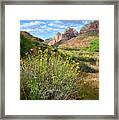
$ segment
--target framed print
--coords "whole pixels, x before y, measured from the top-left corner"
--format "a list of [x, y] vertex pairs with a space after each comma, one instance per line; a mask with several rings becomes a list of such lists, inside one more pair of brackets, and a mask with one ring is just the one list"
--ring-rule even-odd
[[1, 18], [1, 65], [1, 118], [4, 119], [108, 119], [118, 119], [118, 8], [118, 2], [114, 1], [82, 1], [77, 1], [8, 1], [4, 1], [1, 3], [2, 7]]

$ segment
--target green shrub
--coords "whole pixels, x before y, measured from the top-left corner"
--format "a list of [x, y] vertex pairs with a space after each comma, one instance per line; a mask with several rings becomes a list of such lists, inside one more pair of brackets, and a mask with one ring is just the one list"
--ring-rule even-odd
[[80, 71], [82, 72], [91, 73], [95, 73], [97, 71], [86, 64], [84, 63], [80, 63]]

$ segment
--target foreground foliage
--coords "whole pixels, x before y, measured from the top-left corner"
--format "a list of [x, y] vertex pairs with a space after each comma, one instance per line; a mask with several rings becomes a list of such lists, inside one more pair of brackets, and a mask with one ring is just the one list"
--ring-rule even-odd
[[35, 55], [35, 56], [28, 55], [25, 59], [21, 60], [21, 82], [21, 99], [35, 99], [33, 100], [42, 99], [66, 99], [68, 95], [72, 91], [73, 91], [78, 88], [77, 87], [75, 83], [77, 75], [77, 71], [76, 67], [75, 69], [73, 68], [77, 65], [70, 63], [65, 59], [55, 52], [47, 49], [42, 52], [40, 49], [38, 52], [39, 55]]
[[[70, 52], [71, 51], [64, 51], [57, 49], [53, 49], [49, 48], [43, 49], [39, 48], [39, 49], [35, 54], [31, 54], [27, 53], [25, 57], [21, 59], [20, 66], [20, 94], [21, 99], [26, 100], [66, 100], [70, 99], [68, 100], [76, 99], [74, 100], [83, 99], [98, 99], [98, 86], [97, 88], [93, 87], [90, 86], [96, 82], [88, 82], [87, 84], [86, 80], [82, 80], [80, 81], [79, 76], [81, 76], [82, 72], [92, 72], [89, 70], [92, 70], [90, 66], [89, 65], [87, 70], [87, 63], [96, 64], [94, 60], [95, 60], [93, 56], [93, 58], [91, 58], [92, 55], [86, 53], [85, 55], [80, 53], [75, 53], [74, 55], [74, 51]], [[78, 82], [77, 83], [78, 78], [80, 82]], [[82, 67], [82, 63], [86, 65], [83, 65]], [[86, 93], [91, 93], [89, 94]]]

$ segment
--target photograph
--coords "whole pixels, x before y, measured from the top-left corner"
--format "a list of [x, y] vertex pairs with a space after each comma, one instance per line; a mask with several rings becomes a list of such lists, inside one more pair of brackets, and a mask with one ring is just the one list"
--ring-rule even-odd
[[99, 36], [99, 20], [61, 20], [42, 20], [35, 19], [31, 20], [19, 20], [20, 28], [20, 57], [20, 100], [99, 100], [99, 45], [100, 41]]

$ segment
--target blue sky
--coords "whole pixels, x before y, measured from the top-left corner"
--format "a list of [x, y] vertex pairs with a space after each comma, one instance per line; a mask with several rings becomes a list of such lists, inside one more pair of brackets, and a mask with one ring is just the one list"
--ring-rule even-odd
[[43, 39], [52, 38], [54, 37], [57, 32], [61, 32], [62, 33], [64, 32], [66, 28], [70, 27], [75, 29], [79, 32], [82, 27], [87, 24], [91, 22], [93, 20], [20, 20], [20, 31], [26, 31], [35, 36]]

